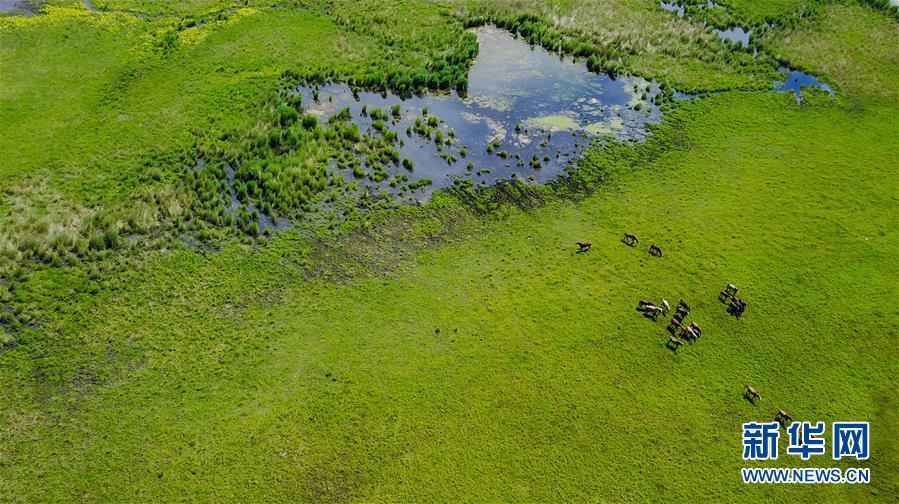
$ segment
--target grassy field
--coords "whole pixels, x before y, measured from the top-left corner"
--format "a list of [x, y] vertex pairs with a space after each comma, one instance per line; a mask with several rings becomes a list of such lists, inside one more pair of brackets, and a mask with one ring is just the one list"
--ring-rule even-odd
[[[598, 501], [894, 501], [899, 493], [899, 403], [894, 382], [897, 371], [897, 189], [895, 170], [899, 32], [894, 19], [867, 6], [842, 4], [822, 7], [814, 19], [764, 41], [781, 57], [820, 74], [840, 91], [836, 98], [808, 92], [801, 105], [789, 94], [731, 91], [697, 99], [673, 112], [645, 145], [590, 149], [580, 167], [594, 192], [575, 200], [534, 189], [546, 202], [525, 210], [507, 204], [483, 216], [448, 195], [390, 217], [366, 231], [315, 239], [288, 232], [259, 247], [229, 241], [215, 254], [177, 248], [145, 252], [109, 278], [84, 266], [38, 268], [16, 284], [17, 302], [45, 310], [40, 324], [23, 328], [0, 353], [0, 501], [51, 501], [268, 500], [349, 501]], [[298, 67], [327, 63], [351, 73], [371, 59], [415, 67], [430, 53], [407, 46], [396, 54], [378, 45], [377, 27], [347, 30], [348, 23], [316, 8], [251, 13], [168, 56], [134, 54], [147, 29], [136, 21], [88, 22], [74, 14], [41, 20], [43, 27], [2, 20], [2, 131], [46, 135], [23, 143], [24, 134], [1, 135], [4, 219], [12, 219], [21, 198], [37, 202], [25, 218], [117, 200], [148, 183], [176, 183], [174, 170], [146, 183], [141, 162], [149, 151], [169, 155], [194, 145], [188, 132], [221, 105], [222, 132], [254, 123], [252, 100], [270, 91], [286, 57]], [[739, 482], [741, 422], [770, 419], [782, 407], [799, 420], [869, 420], [872, 425], [872, 485], [748, 486]], [[633, 308], [638, 298], [688, 299], [705, 335], [675, 353], [666, 349], [664, 323], [643, 319]], [[83, 61], [109, 73], [81, 80], [52, 39], [53, 35], [78, 47], [104, 47], [107, 60]], [[737, 284], [750, 306], [740, 320], [728, 315], [715, 295], [728, 281]], [[661, 259], [619, 243], [625, 230], [665, 249]], [[561, 2], [554, 6], [562, 24], [578, 22], [564, 10], [602, 7]], [[122, 160], [105, 165], [109, 145], [127, 137]], [[832, 461], [784, 457], [775, 465], [822, 466]], [[141, 69], [124, 90], [108, 91], [130, 67]], [[740, 398], [747, 383], [764, 396], [757, 407]], [[174, 2], [179, 12], [208, 9], [211, 2]], [[19, 86], [67, 75], [68, 86]], [[34, 53], [47, 55], [44, 66], [13, 64]], [[592, 240], [593, 251], [575, 255], [574, 240]], [[151, 20], [164, 32], [173, 21]], [[257, 53], [243, 50], [261, 40]]]

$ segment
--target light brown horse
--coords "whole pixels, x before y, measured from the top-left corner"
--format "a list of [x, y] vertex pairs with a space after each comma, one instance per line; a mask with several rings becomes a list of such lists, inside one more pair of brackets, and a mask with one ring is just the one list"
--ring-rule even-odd
[[702, 336], [702, 331], [701, 329], [695, 321], [692, 321], [688, 327], [695, 333], [697, 338]]
[[660, 314], [664, 312], [664, 308], [656, 306], [650, 301], [645, 299], [641, 299], [638, 303], [636, 310], [642, 312], [646, 315], [650, 317], [654, 320], [656, 320]]
[[574, 243], [579, 246], [579, 248], [578, 252], [583, 252], [588, 251], [592, 247], [592, 243], [590, 242], [583, 242], [579, 241]]
[[658, 316], [663, 313], [663, 308], [651, 305], [647, 305], [649, 306], [644, 307], [644, 313], [646, 314], [654, 320], [657, 320]]
[[690, 341], [694, 341], [699, 338], [698, 337], [698, 336], [691, 326], [686, 326], [683, 330], [682, 334], [684, 338]]
[[760, 400], [761, 398], [759, 393], [751, 386], [747, 385], [747, 389], [745, 393], [744, 392], [744, 397], [745, 397], [752, 402], [755, 402], [755, 400]]
[[782, 409], [781, 408], [775, 416], [774, 420], [784, 425], [793, 422], [793, 417]]

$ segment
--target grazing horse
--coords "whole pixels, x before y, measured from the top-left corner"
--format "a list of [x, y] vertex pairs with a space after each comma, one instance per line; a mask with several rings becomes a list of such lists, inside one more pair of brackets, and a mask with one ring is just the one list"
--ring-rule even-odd
[[682, 299], [680, 299], [678, 305], [678, 306], [682, 306], [684, 308], [689, 312], [691, 309], [689, 305]]
[[636, 246], [639, 242], [639, 240], [636, 235], [628, 233], [624, 233], [622, 240], [622, 242], [632, 247]]
[[578, 252], [582, 252], [589, 251], [592, 246], [592, 242], [583, 242], [579, 241], [575, 244], [579, 246], [579, 248]]
[[666, 316], [670, 311], [670, 306], [669, 302], [665, 299], [663, 297], [662, 303], [662, 307]]
[[775, 415], [774, 419], [782, 425], [786, 425], [788, 422], [791, 423], [793, 422], [793, 417], [783, 410], [779, 410], [777, 414]]
[[760, 394], [751, 386], [747, 386], [747, 389], [744, 395], [747, 399], [754, 403], [757, 400], [761, 400]]
[[658, 315], [663, 312], [663, 308], [655, 306], [652, 302], [648, 300], [643, 299], [639, 301], [636, 310], [643, 312], [647, 316], [652, 318], [653, 320], [657, 320]]
[[737, 299], [732, 299], [729, 305], [728, 311], [734, 315], [738, 317], [742, 314], [746, 307], [746, 303], [741, 300], [743, 299], [735, 298]]
[[662, 257], [662, 251], [660, 247], [655, 244], [651, 244], [649, 248], [649, 253], [657, 257]]
[[695, 334], [697, 338], [702, 336], [702, 330], [694, 320], [689, 326], [689, 327]]
[[644, 308], [644, 313], [651, 317], [653, 320], [657, 320], [658, 316], [663, 312], [663, 308], [655, 306], [650, 305]]
[[669, 349], [676, 350], [678, 347], [683, 346], [684, 343], [673, 336], [670, 336], [666, 345]]
[[679, 305], [676, 308], [675, 317], [679, 317], [681, 321], [682, 320], [689, 314], [689, 310], [688, 310], [683, 307]]
[[694, 341], [699, 338], [698, 337], [698, 336], [695, 332], [691, 326], [688, 326], [683, 328], [683, 333], [682, 333], [685, 338], [686, 339], [690, 341]]
[[736, 295], [737, 294], [739, 290], [734, 284], [730, 283], [728, 283], [725, 290], [728, 293], [732, 295]]
[[723, 290], [719, 292], [719, 299], [723, 302], [729, 301], [733, 301], [735, 299], [733, 295], [729, 292], [725, 290]]
[[685, 330], [683, 325], [681, 321], [676, 318], [672, 318], [669, 324], [668, 329], [672, 331], [672, 332], [676, 329], [680, 329], [681, 331]]

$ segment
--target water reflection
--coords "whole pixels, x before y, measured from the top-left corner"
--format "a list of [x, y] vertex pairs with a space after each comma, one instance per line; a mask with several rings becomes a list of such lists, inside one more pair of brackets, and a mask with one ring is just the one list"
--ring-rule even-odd
[[[539, 47], [532, 47], [505, 31], [485, 26], [477, 31], [480, 51], [470, 71], [467, 97], [455, 94], [417, 96], [407, 99], [393, 95], [361, 92], [354, 96], [348, 85], [332, 84], [316, 88], [298, 88], [307, 112], [325, 118], [347, 108], [363, 134], [382, 134], [385, 127], [397, 133], [401, 141], [398, 147], [402, 158], [411, 160], [412, 170], [399, 166], [390, 167], [391, 176], [401, 172], [410, 184], [429, 178], [433, 184], [418, 189], [419, 193], [456, 184], [489, 184], [499, 179], [515, 177], [544, 182], [557, 176], [590, 138], [607, 135], [622, 139], [642, 139], [646, 133], [645, 125], [662, 119], [656, 99], [660, 92], [659, 86], [639, 78], [614, 78], [589, 72], [584, 64], [560, 58]], [[359, 179], [362, 186], [404, 192], [404, 186], [389, 185], [394, 178], [373, 177], [369, 175]], [[422, 122], [434, 124], [434, 134], [426, 136], [415, 133]], [[373, 120], [370, 113], [376, 109], [390, 113], [390, 121]], [[434, 143], [437, 129], [442, 140]], [[343, 176], [354, 177], [347, 169]]]
[[784, 81], [775, 84], [774, 91], [783, 92], [793, 92], [797, 101], [801, 101], [801, 96], [803, 88], [818, 88], [822, 89], [832, 96], [835, 91], [828, 85], [822, 82], [810, 74], [797, 70], [782, 67], [778, 70], [786, 74]]
[[35, 7], [27, 0], [0, 0], [0, 14], [17, 15], [28, 17], [35, 15], [36, 11]]
[[[748, 47], [750, 39], [754, 29], [738, 26], [733, 26], [726, 29], [713, 29], [713, 31], [720, 39], [739, 44], [742, 47]], [[668, 2], [660, 0], [660, 5], [663, 10], [674, 13], [679, 17], [684, 17], [685, 13], [685, 7], [677, 2]], [[702, 9], [714, 9], [720, 7], [714, 2], [709, 0], [704, 4], [699, 4]]]
[[[834, 95], [833, 89], [810, 74], [800, 71], [785, 67], [780, 67], [779, 71], [787, 74], [785, 80], [774, 83], [774, 90], [780, 92], [793, 92], [796, 97], [797, 101], [801, 101], [801, 95], [803, 88], [819, 88], [824, 90], [829, 94]], [[725, 29], [713, 29], [714, 33], [721, 39], [734, 43], [738, 43], [741, 47], [745, 48], [749, 46], [754, 29], [736, 26]], [[679, 17], [684, 17], [686, 8], [676, 2], [668, 2], [660, 0], [660, 5], [663, 10], [674, 13]], [[701, 6], [703, 9], [720, 8], [716, 3], [709, 0]], [[770, 22], [755, 26], [759, 28], [772, 28]], [[753, 51], [755, 57], [758, 53], [758, 48], [754, 46]]]

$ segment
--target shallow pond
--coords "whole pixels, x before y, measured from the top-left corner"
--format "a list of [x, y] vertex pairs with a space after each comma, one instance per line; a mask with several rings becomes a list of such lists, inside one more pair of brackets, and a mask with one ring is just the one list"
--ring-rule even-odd
[[[738, 26], [734, 26], [726, 29], [713, 29], [713, 31], [720, 39], [738, 43], [743, 47], [748, 47], [750, 38], [754, 29]], [[660, 0], [660, 5], [663, 10], [674, 13], [679, 17], [684, 17], [685, 13], [685, 7], [675, 2], [668, 2]], [[714, 9], [719, 7], [716, 3], [709, 0], [705, 4], [700, 6], [704, 9]]]
[[828, 94], [833, 95], [835, 91], [829, 86], [808, 73], [784, 67], [778, 69], [785, 74], [785, 79], [781, 82], [775, 84], [775, 91], [782, 92], [793, 92], [797, 100], [800, 101], [803, 88], [819, 88], [825, 90]]
[[[801, 102], [801, 95], [803, 88], [819, 88], [824, 90], [829, 94], [834, 95], [833, 89], [813, 76], [805, 72], [782, 66], [779, 71], [785, 74], [785, 80], [774, 82], [774, 90], [780, 92], [793, 92], [797, 100]], [[736, 26], [726, 29], [713, 29], [714, 33], [721, 39], [739, 43], [743, 48], [748, 47], [754, 29]], [[663, 10], [674, 13], [679, 17], [684, 17], [686, 8], [675, 2], [668, 2], [660, 0], [660, 5]], [[709, 0], [701, 7], [706, 9], [721, 8], [715, 3]], [[754, 55], [757, 55], [758, 48], [754, 48]]]
[[723, 30], [721, 29], [715, 29], [714, 31], [720, 39], [738, 43], [743, 47], [748, 47], [753, 30], [744, 28], [739, 26], [735, 26]]
[[[654, 100], [659, 91], [658, 86], [640, 78], [614, 78], [589, 72], [585, 64], [559, 58], [539, 47], [533, 47], [500, 29], [485, 26], [477, 31], [480, 50], [469, 74], [467, 95], [451, 94], [415, 96], [404, 100], [396, 95], [360, 92], [356, 97], [345, 84], [332, 84], [315, 88], [301, 87], [295, 91], [302, 95], [305, 112], [326, 118], [348, 107], [361, 132], [374, 134], [370, 112], [374, 109], [389, 112], [397, 104], [401, 110], [385, 124], [401, 138], [400, 155], [415, 164], [411, 171], [398, 166], [390, 169], [408, 176], [410, 182], [430, 179], [433, 184], [417, 189], [416, 195], [458, 183], [488, 184], [500, 179], [515, 177], [545, 182], [559, 175], [578, 151], [594, 137], [607, 135], [622, 139], [642, 139], [646, 134], [646, 124], [660, 121], [661, 113]], [[416, 123], [427, 122], [432, 116], [437, 118], [440, 135], [452, 143], [437, 146], [432, 137], [415, 134]], [[360, 180], [364, 187], [387, 189], [386, 181]]]
[[677, 3], [671, 2], [666, 2], [663, 0], [661, 0], [660, 3], [662, 9], [670, 12], [674, 12], [679, 17], [683, 17], [685, 13], [685, 8]]
[[36, 12], [33, 6], [26, 0], [0, 0], [0, 13], [12, 15], [22, 15], [27, 17], [35, 14]]

